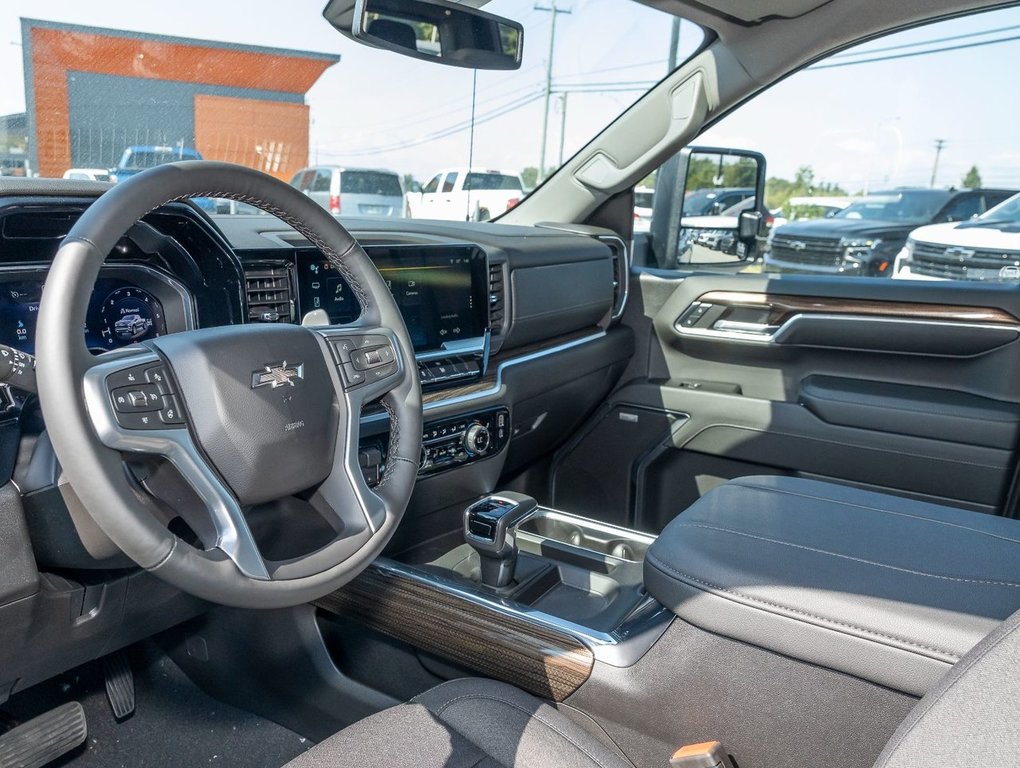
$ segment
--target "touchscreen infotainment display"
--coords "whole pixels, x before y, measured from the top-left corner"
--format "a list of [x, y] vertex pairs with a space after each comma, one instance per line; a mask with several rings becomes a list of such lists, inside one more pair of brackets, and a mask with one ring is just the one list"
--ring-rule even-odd
[[[416, 351], [440, 349], [444, 343], [482, 336], [488, 325], [486, 260], [483, 251], [472, 245], [418, 246], [414, 245], [376, 246], [370, 245], [364, 248], [377, 267], [400, 308]], [[316, 309], [324, 309], [333, 324], [352, 322], [360, 313], [360, 305], [344, 279], [319, 252], [301, 251], [297, 257], [298, 295], [301, 316]]]

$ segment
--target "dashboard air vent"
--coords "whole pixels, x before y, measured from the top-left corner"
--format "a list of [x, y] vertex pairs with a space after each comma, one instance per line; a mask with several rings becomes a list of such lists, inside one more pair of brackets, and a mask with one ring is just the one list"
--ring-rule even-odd
[[504, 326], [505, 294], [503, 264], [489, 264], [489, 318], [492, 335], [499, 335], [503, 332]]
[[290, 270], [286, 265], [268, 264], [253, 264], [245, 267], [245, 287], [247, 299], [249, 322], [293, 322], [294, 304]]
[[616, 237], [604, 236], [598, 238], [610, 247], [612, 254], [613, 286], [613, 304], [612, 319], [617, 321], [622, 315], [627, 301], [629, 272], [629, 262], [627, 250], [623, 241]]

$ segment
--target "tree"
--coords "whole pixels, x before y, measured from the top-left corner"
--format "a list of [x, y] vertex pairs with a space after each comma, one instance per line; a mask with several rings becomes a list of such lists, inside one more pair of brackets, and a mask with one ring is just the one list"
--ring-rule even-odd
[[413, 191], [414, 186], [417, 182], [412, 174], [403, 174], [403, 186], [406, 191]]
[[973, 165], [965, 175], [962, 180], [962, 186], [966, 188], [980, 188], [982, 185], [982, 178], [976, 165]]
[[521, 171], [520, 175], [524, 186], [529, 189], [533, 188], [537, 185], [539, 170], [537, 167], [532, 166], [528, 166]]

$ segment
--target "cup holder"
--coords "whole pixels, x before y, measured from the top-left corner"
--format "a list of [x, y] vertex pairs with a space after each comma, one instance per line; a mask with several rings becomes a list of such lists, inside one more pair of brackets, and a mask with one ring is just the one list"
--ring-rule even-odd
[[519, 525], [518, 532], [585, 550], [624, 561], [641, 562], [654, 537], [637, 532], [604, 524], [548, 509], [539, 509], [536, 513]]

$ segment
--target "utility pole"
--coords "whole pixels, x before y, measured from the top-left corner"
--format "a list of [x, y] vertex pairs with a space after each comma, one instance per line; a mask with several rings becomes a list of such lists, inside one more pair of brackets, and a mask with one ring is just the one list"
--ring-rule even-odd
[[565, 134], [567, 115], [567, 106], [568, 92], [564, 91], [560, 96], [561, 120], [561, 125], [559, 147], [559, 160], [558, 165], [562, 167], [564, 156]]
[[942, 139], [935, 139], [935, 155], [930, 183], [930, 187], [934, 189], [935, 185], [937, 172], [940, 155], [942, 150], [946, 144], [946, 140]]
[[537, 180], [542, 181], [545, 176], [545, 163], [548, 133], [548, 126], [551, 94], [553, 63], [557, 15], [562, 14], [571, 14], [570, 10], [557, 8], [556, 0], [550, 0], [549, 6], [534, 5], [535, 10], [551, 13], [550, 37], [545, 86], [544, 91], [544, 112], [541, 145], [541, 153], [538, 171]]
[[681, 18], [677, 16], [673, 16], [668, 64], [668, 72], [672, 72], [677, 66], [678, 51], [679, 47]]

